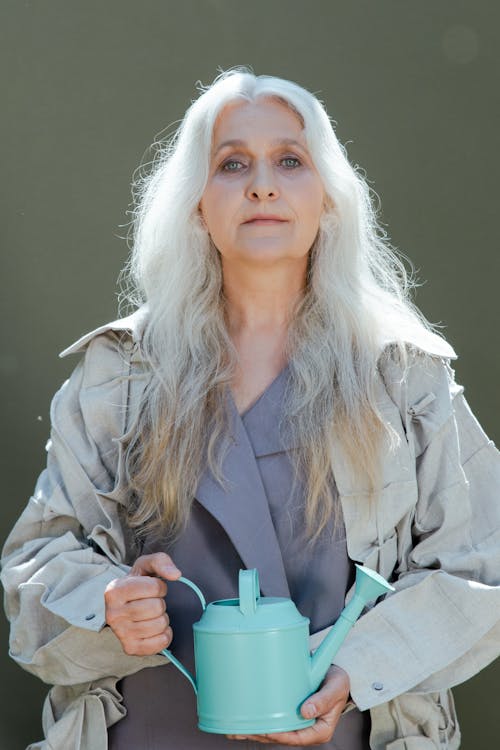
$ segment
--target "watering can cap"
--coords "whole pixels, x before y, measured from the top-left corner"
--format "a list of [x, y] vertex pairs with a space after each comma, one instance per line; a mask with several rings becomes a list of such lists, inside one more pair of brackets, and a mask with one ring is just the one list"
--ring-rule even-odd
[[260, 593], [258, 572], [256, 568], [239, 571], [239, 598], [218, 600], [210, 603], [204, 613], [201, 620], [194, 625], [195, 630], [201, 631], [228, 632], [253, 630], [257, 631], [278, 628], [296, 627], [310, 621], [302, 616], [291, 599], [282, 597], [261, 597]]

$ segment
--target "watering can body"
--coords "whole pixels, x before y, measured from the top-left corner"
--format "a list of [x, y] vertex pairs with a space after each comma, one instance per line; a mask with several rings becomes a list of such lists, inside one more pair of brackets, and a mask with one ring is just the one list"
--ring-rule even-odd
[[239, 598], [219, 600], [206, 605], [200, 590], [186, 578], [179, 579], [193, 588], [200, 598], [204, 611], [200, 620], [193, 625], [196, 677], [192, 676], [168, 649], [162, 651], [183, 673], [192, 684], [197, 696], [198, 728], [206, 732], [228, 734], [253, 734], [291, 731], [315, 724], [315, 719], [305, 719], [300, 712], [301, 705], [320, 685], [346, 635], [368, 601], [394, 588], [378, 574], [357, 564], [356, 587], [354, 595], [316, 652], [311, 656], [309, 648], [309, 619], [302, 616], [290, 599], [274, 597], [260, 597], [257, 570], [240, 570], [239, 585]]
[[[311, 659], [308, 646], [309, 634], [309, 620], [301, 615], [290, 600], [266, 597], [258, 608], [258, 613], [242, 615], [237, 599], [215, 602], [209, 605], [201, 621], [194, 625], [195, 660], [197, 676], [197, 701], [199, 728], [207, 732], [255, 734], [253, 733], [287, 731], [311, 725], [315, 721], [303, 719], [299, 711], [301, 703], [315, 689], [311, 682]], [[221, 607], [232, 610], [227, 618], [225, 628], [218, 619], [216, 610]]]

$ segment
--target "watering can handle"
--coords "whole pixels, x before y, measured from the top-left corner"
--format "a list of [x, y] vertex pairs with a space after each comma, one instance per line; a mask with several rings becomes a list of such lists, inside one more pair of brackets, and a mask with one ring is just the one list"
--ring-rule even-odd
[[[184, 666], [170, 651], [169, 649], [162, 649], [160, 653], [168, 658], [190, 682], [196, 694], [197, 692], [197, 688], [195, 680], [188, 670]], [[200, 600], [203, 610], [206, 610], [206, 601], [203, 594], [196, 584], [195, 584], [190, 580], [182, 576], [175, 580], [185, 584], [191, 588], [197, 595]], [[172, 581], [168, 582], [172, 584]]]
[[240, 610], [243, 615], [250, 615], [255, 613], [257, 608], [257, 601], [260, 597], [260, 593], [258, 571], [255, 569], [240, 569], [239, 574], [239, 606]]

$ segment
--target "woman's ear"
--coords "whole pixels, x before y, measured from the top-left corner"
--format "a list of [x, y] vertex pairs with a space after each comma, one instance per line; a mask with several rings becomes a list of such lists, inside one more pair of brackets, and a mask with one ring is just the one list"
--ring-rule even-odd
[[323, 205], [322, 207], [324, 211], [330, 211], [334, 209], [335, 205], [333, 201], [330, 196], [325, 193], [323, 200]]
[[207, 226], [205, 220], [203, 216], [203, 213], [201, 208], [201, 204], [198, 204], [198, 206], [197, 211], [201, 222], [204, 228], [207, 229]]

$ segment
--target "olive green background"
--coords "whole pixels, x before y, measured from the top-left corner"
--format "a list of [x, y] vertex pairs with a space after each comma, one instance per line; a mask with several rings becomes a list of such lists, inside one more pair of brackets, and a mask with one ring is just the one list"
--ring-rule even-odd
[[[454, 366], [473, 410], [492, 440], [498, 440], [498, 352], [497, 348], [499, 115], [500, 7], [496, 1], [413, 0], [288, 0], [184, 0], [180, 1], [126, 0], [4, 0], [0, 4], [0, 49], [2, 178], [1, 183], [2, 345], [0, 351], [2, 497], [0, 534], [2, 541], [24, 506], [44, 463], [50, 398], [78, 360], [59, 360], [56, 354], [84, 332], [117, 316], [116, 279], [128, 253], [126, 244], [133, 170], [148, 158], [147, 146], [180, 118], [196, 94], [195, 82], [210, 83], [221, 68], [250, 63], [256, 73], [274, 74], [297, 81], [323, 99], [353, 163], [360, 164], [381, 201], [382, 218], [392, 242], [413, 261], [422, 283], [415, 300], [432, 323], [439, 323], [460, 357]], [[0, 750], [16, 750], [41, 737], [40, 714], [45, 685], [16, 666], [7, 656], [7, 625], [1, 616]], [[454, 691], [466, 750], [490, 750], [497, 745], [497, 699], [500, 670], [497, 662]]]

